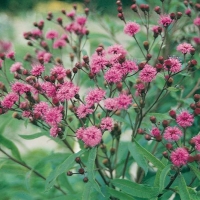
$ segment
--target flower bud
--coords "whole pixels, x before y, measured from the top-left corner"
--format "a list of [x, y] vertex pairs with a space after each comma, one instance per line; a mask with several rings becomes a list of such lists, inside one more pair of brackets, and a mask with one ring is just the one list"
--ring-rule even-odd
[[170, 16], [170, 17], [172, 20], [176, 19], [176, 14], [175, 13], [171, 13]]
[[161, 142], [162, 140], [162, 135], [158, 135], [160, 136], [155, 136], [155, 138], [157, 142]]
[[67, 176], [72, 176], [74, 174], [70, 171], [68, 171], [67, 174]]
[[86, 54], [84, 57], [83, 55], [83, 61], [88, 64], [89, 62], [89, 58]]
[[163, 69], [163, 65], [159, 63], [157, 65], [156, 63], [156, 67], [155, 65], [157, 72], [159, 72]]
[[146, 57], [147, 61], [151, 60], [152, 56], [151, 54], [147, 54]]
[[160, 57], [159, 55], [158, 60], [162, 65], [164, 62], [164, 58], [161, 56]]
[[87, 17], [89, 14], [89, 8], [85, 8], [85, 9], [84, 11]]
[[181, 18], [182, 16], [182, 12], [177, 12], [177, 13], [176, 17], [177, 15], [177, 20]]
[[140, 128], [137, 130], [137, 133], [141, 135], [144, 134], [144, 130]]
[[135, 12], [137, 12], [137, 5], [136, 4], [132, 4], [131, 7], [131, 9]]
[[172, 118], [176, 119], [176, 111], [172, 110], [171, 111], [170, 109], [169, 114]]
[[144, 47], [147, 51], [149, 48], [149, 42], [148, 41], [144, 41], [143, 44]]
[[86, 171], [82, 168], [81, 168], [78, 170], [79, 174], [84, 174], [85, 172]]
[[171, 76], [167, 81], [167, 85], [170, 86], [173, 84], [173, 78]]
[[105, 159], [101, 162], [107, 167], [109, 166], [109, 160], [107, 159]]
[[194, 160], [196, 161], [200, 161], [200, 154], [198, 154], [194, 156]]
[[120, 6], [119, 5], [117, 9], [119, 13], [122, 13], [123, 12], [123, 8]]
[[123, 84], [121, 83], [123, 82], [118, 82], [116, 85], [118, 91], [122, 91]]
[[62, 18], [58, 17], [60, 18], [57, 18], [58, 25], [59, 23], [62, 27]]
[[191, 156], [189, 156], [187, 161], [190, 163], [195, 161], [195, 157], [190, 155]]
[[173, 145], [170, 143], [168, 143], [165, 145], [166, 149], [171, 150], [173, 149]]
[[162, 154], [165, 158], [169, 158], [167, 150], [166, 152], [165, 150]]
[[165, 120], [162, 121], [162, 125], [165, 129], [169, 124], [169, 121]]
[[84, 177], [83, 180], [83, 182], [87, 183], [88, 182], [88, 178], [86, 177]]
[[118, 13], [118, 15], [117, 15], [119, 19], [124, 20], [124, 16], [123, 13]]
[[193, 55], [194, 55], [196, 50], [193, 48], [190, 50], [190, 54]]
[[116, 1], [117, 6], [122, 6], [122, 4], [120, 0]]
[[88, 75], [90, 79], [93, 79], [95, 77], [95, 73], [94, 75], [91, 71]]
[[75, 75], [78, 71], [78, 68], [74, 67], [72, 70]]
[[116, 149], [115, 148], [111, 148], [110, 151], [111, 155], [114, 155], [116, 151]]
[[157, 14], [161, 14], [161, 8], [158, 6], [157, 5], [154, 9], [154, 10]]
[[146, 133], [145, 138], [147, 141], [151, 140], [151, 136], [147, 134]]
[[151, 116], [150, 119], [151, 122], [155, 124], [156, 122], [156, 117], [155, 116]]

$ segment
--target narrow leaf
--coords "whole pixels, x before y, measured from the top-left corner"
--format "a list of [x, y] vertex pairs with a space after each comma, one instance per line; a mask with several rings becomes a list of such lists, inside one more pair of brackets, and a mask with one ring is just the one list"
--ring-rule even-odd
[[20, 137], [24, 139], [29, 140], [35, 139], [45, 135], [49, 135], [49, 133], [45, 131], [41, 131], [43, 132], [34, 133], [36, 134], [26, 135], [19, 135]]
[[148, 160], [156, 167], [160, 170], [164, 169], [165, 165], [153, 155], [148, 151], [144, 148], [138, 143], [137, 142], [135, 139], [134, 141], [139, 151], [138, 153], [141, 154], [146, 157], [147, 161]]
[[168, 87], [167, 90], [171, 92], [175, 92], [180, 91], [180, 89], [175, 87]]
[[54, 184], [57, 177], [61, 174], [65, 172], [66, 172], [73, 167], [75, 158], [79, 156], [85, 152], [85, 150], [82, 150], [77, 153], [71, 155], [60, 165], [54, 170], [53, 170], [47, 178], [46, 181], [46, 190], [50, 189]]
[[158, 187], [151, 187], [146, 185], [140, 184], [133, 182], [132, 182], [128, 180], [119, 179], [115, 179], [111, 181], [113, 185], [117, 187], [124, 192], [133, 196], [143, 198], [147, 198], [149, 199], [157, 196], [159, 193]]
[[189, 165], [189, 166], [194, 173], [197, 177], [200, 181], [200, 172], [194, 165], [190, 164]]
[[122, 200], [135, 200], [135, 199], [127, 194], [124, 193], [120, 191], [118, 191], [108, 187], [108, 189], [107, 187], [108, 191], [110, 194], [112, 196]]
[[11, 150], [11, 152], [13, 156], [14, 157], [20, 161], [22, 161], [19, 150], [18, 149], [16, 145], [11, 141], [6, 138], [2, 135], [0, 135], [0, 144], [1, 144], [5, 147]]
[[171, 168], [171, 165], [167, 165], [161, 172], [160, 176], [159, 185], [159, 189], [160, 193], [165, 187], [164, 185], [165, 183], [166, 177], [168, 174]]
[[186, 185], [186, 183], [183, 176], [181, 174], [178, 179], [178, 184], [179, 194], [181, 198], [181, 200], [191, 200], [191, 199], [188, 189]]
[[145, 160], [144, 156], [138, 153], [139, 151], [138, 146], [137, 146], [133, 143], [134, 144], [129, 143], [128, 147], [131, 154], [138, 165], [144, 170], [145, 174], [146, 175], [148, 171], [148, 165], [146, 160]]

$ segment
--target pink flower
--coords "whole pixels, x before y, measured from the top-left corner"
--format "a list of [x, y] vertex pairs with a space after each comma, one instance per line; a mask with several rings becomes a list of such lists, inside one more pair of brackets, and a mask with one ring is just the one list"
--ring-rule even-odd
[[61, 37], [61, 39], [66, 41], [67, 43], [69, 41], [68, 38], [67, 34], [63, 34]]
[[55, 97], [56, 93], [56, 88], [54, 84], [50, 82], [45, 82], [41, 84], [41, 87], [45, 94], [49, 97]]
[[54, 107], [50, 108], [48, 108], [45, 113], [44, 118], [46, 123], [52, 126], [56, 126], [62, 119], [62, 115], [61, 111], [62, 113], [62, 108]]
[[172, 71], [170, 72], [176, 73], [180, 71], [181, 69], [181, 63], [180, 62], [177, 58], [171, 57], [169, 59], [164, 62], [164, 69], [167, 70], [169, 69], [166, 67], [166, 61], [170, 61], [171, 63], [171, 68], [170, 66], [169, 71]]
[[122, 45], [121, 45], [115, 44], [117, 45], [109, 46], [107, 50], [108, 54], [115, 55], [119, 55], [126, 56], [127, 55], [127, 51], [124, 49]]
[[181, 43], [183, 44], [179, 44], [177, 47], [177, 51], [182, 52], [180, 53], [185, 54], [190, 53], [191, 50], [193, 50], [193, 46], [191, 44], [185, 43]]
[[159, 22], [158, 23], [163, 26], [166, 27], [168, 27], [173, 21], [170, 17], [169, 15], [160, 15]]
[[112, 68], [110, 69], [106, 72], [104, 76], [105, 80], [109, 83], [116, 83], [121, 81], [123, 76], [122, 72], [121, 74], [119, 70], [116, 70], [116, 68]]
[[3, 61], [4, 60], [0, 59], [0, 70], [3, 66]]
[[22, 112], [22, 117], [28, 118], [32, 117], [32, 113], [29, 111], [26, 110]]
[[159, 26], [155, 25], [156, 26], [153, 26], [151, 30], [154, 32], [152, 33], [158, 34], [159, 32], [158, 28], [159, 30]]
[[16, 93], [21, 95], [22, 94], [27, 92], [31, 90], [30, 89], [29, 85], [24, 84], [20, 82], [16, 82], [14, 83], [13, 83], [11, 87], [12, 91]]
[[133, 36], [140, 31], [140, 25], [134, 22], [130, 22], [126, 23], [126, 24], [124, 28], [124, 33], [130, 36]]
[[55, 76], [57, 79], [61, 79], [65, 77], [66, 77], [66, 71], [64, 67], [60, 65], [59, 65], [55, 66], [55, 67], [51, 69], [51, 75]]
[[136, 89], [136, 96], [139, 96], [141, 93], [145, 91], [145, 87], [144, 83], [140, 82], [138, 83], [134, 86]]
[[193, 25], [200, 26], [200, 17], [196, 17], [198, 18], [195, 18], [193, 22], [195, 24]]
[[81, 17], [77, 17], [76, 20], [76, 21], [79, 25], [84, 26], [87, 20], [87, 18], [82, 16]]
[[197, 135], [191, 139], [194, 141], [195, 147], [197, 150], [198, 151], [200, 151], [200, 134], [198, 135]]
[[51, 30], [47, 32], [46, 35], [46, 39], [54, 39], [58, 38], [58, 32], [54, 30]]
[[50, 131], [50, 135], [53, 137], [57, 137], [58, 134], [61, 130], [62, 129], [56, 126], [52, 126], [54, 127], [51, 127]]
[[191, 10], [192, 9], [188, 8], [185, 10], [185, 14], [189, 16], [191, 16]]
[[1, 104], [4, 108], [11, 109], [13, 107], [14, 103], [18, 101], [19, 97], [16, 93], [10, 92], [12, 93], [7, 94], [2, 101]]
[[182, 127], [185, 128], [191, 126], [192, 126], [193, 122], [194, 122], [194, 118], [193, 115], [192, 115], [187, 111], [186, 110], [182, 111], [178, 116], [177, 114], [176, 120], [177, 124]]
[[121, 93], [119, 96], [119, 97], [116, 98], [117, 102], [117, 106], [118, 105], [117, 107], [120, 109], [127, 109], [132, 103], [132, 97], [129, 95]]
[[152, 136], [157, 137], [161, 135], [160, 132], [160, 131], [157, 127], [153, 127], [151, 131], [151, 135], [154, 135]]
[[178, 141], [183, 134], [181, 130], [177, 127], [167, 127], [165, 130], [164, 134], [164, 138], [168, 141]]
[[74, 17], [76, 13], [75, 10], [73, 10], [68, 13], [67, 14], [68, 17], [73, 18]]
[[108, 63], [108, 61], [104, 56], [96, 55], [98, 54], [93, 54], [91, 60], [90, 69], [91, 67], [91, 72], [95, 74], [99, 73]]
[[184, 148], [178, 147], [180, 148], [178, 148], [174, 151], [172, 152], [170, 157], [172, 162], [175, 166], [180, 167], [183, 165], [186, 165], [189, 157], [189, 155], [188, 151]]
[[82, 140], [85, 129], [85, 128], [82, 127], [80, 128], [76, 131], [76, 137], [81, 140]]
[[108, 99], [104, 100], [104, 106], [107, 110], [114, 111], [118, 109], [118, 103], [117, 98], [106, 98]]
[[92, 127], [89, 127], [85, 129], [83, 134], [82, 139], [85, 144], [86, 145], [90, 147], [93, 147], [97, 145], [101, 142], [102, 136], [102, 134], [100, 130], [96, 127], [94, 126], [90, 126]]
[[91, 106], [95, 104], [95, 103], [99, 103], [104, 97], [106, 93], [103, 89], [96, 88], [92, 90], [86, 95], [86, 101], [87, 105]]
[[31, 33], [33, 38], [36, 39], [40, 38], [42, 35], [42, 31], [38, 29], [35, 29], [34, 31], [33, 29]]
[[76, 112], [78, 116], [79, 119], [80, 117], [80, 119], [85, 117], [89, 114], [91, 114], [95, 111], [92, 109], [87, 105], [82, 104], [77, 108]]
[[79, 91], [79, 87], [75, 86], [72, 82], [66, 81], [68, 82], [63, 83], [58, 90], [56, 96], [58, 99], [59, 100], [63, 102], [63, 101], [72, 99], [78, 92]]
[[157, 72], [155, 68], [150, 65], [146, 64], [142, 71], [140, 72], [139, 77], [143, 82], [150, 82], [154, 79], [155, 79]]
[[22, 67], [22, 63], [18, 62], [14, 63], [10, 68], [10, 71], [11, 73], [18, 72], [22, 69], [24, 69]]
[[40, 76], [42, 73], [43, 72], [45, 71], [45, 67], [41, 64], [33, 64], [32, 67], [31, 74], [34, 76]]
[[124, 75], [125, 75], [134, 71], [138, 71], [138, 67], [134, 61], [127, 60], [122, 63], [123, 64], [117, 63], [113, 64], [113, 68], [114, 68], [119, 71]]
[[67, 44], [65, 40], [61, 39], [56, 40], [53, 44], [53, 48], [55, 49], [59, 49], [57, 48], [61, 49], [67, 45], [65, 44]]
[[41, 102], [39, 103], [34, 105], [33, 113], [39, 116], [39, 117], [43, 117], [46, 112], [47, 111], [49, 107], [47, 103], [45, 102]]
[[44, 53], [43, 58], [44, 62], [47, 63], [51, 61], [52, 55], [53, 54], [46, 52], [48, 53]]
[[7, 53], [6, 56], [6, 57], [10, 59], [14, 59], [15, 57], [15, 52], [13, 51], [11, 51]]
[[100, 126], [101, 130], [107, 130], [111, 131], [113, 127], [113, 119], [110, 117], [105, 117], [107, 118], [103, 118], [101, 121], [101, 122]]
[[197, 45], [200, 44], [200, 37], [194, 37], [193, 39], [194, 41]]

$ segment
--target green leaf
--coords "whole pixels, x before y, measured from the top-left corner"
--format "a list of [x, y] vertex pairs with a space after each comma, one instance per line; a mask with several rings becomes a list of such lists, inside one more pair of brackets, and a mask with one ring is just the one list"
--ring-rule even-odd
[[92, 191], [95, 190], [101, 194], [103, 195], [99, 186], [95, 179], [94, 170], [95, 166], [95, 162], [97, 151], [97, 147], [95, 147], [91, 149], [89, 153], [88, 159], [87, 168], [88, 177], [89, 181], [84, 188], [82, 199], [85, 199], [86, 200], [91, 198], [91, 196], [90, 196]]
[[148, 151], [144, 148], [138, 143], [137, 142], [135, 139], [134, 141], [139, 151], [138, 150], [138, 154], [140, 154], [144, 156], [145, 158], [146, 156], [146, 159], [150, 161], [154, 166], [158, 168], [158, 170], [163, 170], [165, 166], [164, 164], [153, 155]]
[[157, 170], [155, 177], [154, 184], [155, 187], [159, 187], [160, 186], [159, 183], [160, 185], [160, 180], [161, 170]]
[[129, 143], [128, 147], [131, 154], [135, 160], [138, 165], [144, 170], [145, 174], [146, 175], [148, 171], [148, 165], [146, 160], [145, 160], [144, 156], [138, 153], [140, 150], [138, 149], [138, 145], [137, 147], [133, 142], [133, 144]]
[[88, 178], [95, 189], [100, 193], [101, 193], [101, 190], [98, 184], [95, 180], [94, 169], [95, 165], [95, 161], [97, 152], [97, 147], [91, 149], [89, 154], [87, 168]]
[[189, 164], [189, 166], [199, 180], [200, 180], [200, 171], [194, 166], [195, 165]]
[[180, 174], [180, 176], [178, 178], [178, 184], [179, 194], [181, 198], [181, 200], [191, 200], [190, 194], [189, 193], [188, 188], [185, 181], [184, 177]]
[[54, 184], [57, 177], [61, 174], [65, 172], [66, 172], [73, 167], [75, 158], [78, 157], [86, 151], [87, 150], [82, 150], [70, 156], [60, 165], [54, 170], [53, 170], [47, 178], [46, 180], [46, 184], [45, 189], [47, 190], [51, 188]]
[[147, 116], [148, 118], [152, 116], [155, 116], [158, 120], [159, 118], [159, 122], [160, 121], [168, 119], [171, 119], [171, 117], [166, 113], [148, 113]]
[[160, 193], [165, 187], [164, 185], [165, 183], [166, 177], [171, 169], [171, 165], [167, 165], [161, 172], [160, 176], [159, 185], [159, 189]]
[[41, 131], [43, 132], [34, 133], [36, 134], [26, 135], [18, 135], [22, 138], [28, 140], [30, 140], [38, 138], [42, 136], [48, 135], [50, 134], [46, 131]]
[[117, 198], [121, 200], [135, 200], [135, 199], [127, 194], [123, 193], [120, 191], [118, 191], [114, 189], [107, 187], [107, 189], [110, 195]]
[[2, 135], [0, 135], [0, 144], [7, 148], [11, 150], [12, 156], [14, 157], [18, 160], [23, 162], [21, 158], [20, 153], [16, 145], [11, 141], [6, 138]]
[[180, 88], [172, 87], [168, 87], [167, 90], [171, 92], [176, 92], [182, 90]]
[[111, 180], [112, 184], [117, 187], [124, 192], [133, 196], [143, 198], [147, 198], [149, 199], [155, 197], [159, 194], [159, 188], [157, 187], [152, 187], [145, 185], [132, 182], [128, 180], [120, 179], [113, 179], [115, 180]]

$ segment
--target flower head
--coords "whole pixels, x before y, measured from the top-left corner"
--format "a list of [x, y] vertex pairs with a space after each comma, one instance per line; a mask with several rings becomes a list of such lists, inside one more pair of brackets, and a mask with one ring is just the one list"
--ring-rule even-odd
[[120, 71], [113, 67], [114, 68], [109, 69], [105, 74], [104, 76], [105, 80], [109, 83], [116, 83], [121, 81], [123, 75]]
[[182, 52], [180, 53], [185, 54], [190, 53], [191, 50], [193, 50], [193, 46], [191, 44], [185, 43], [181, 43], [183, 44], [179, 44], [177, 47], [177, 51]]
[[182, 127], [186, 128], [187, 127], [192, 126], [193, 122], [194, 122], [194, 118], [193, 115], [192, 115], [187, 111], [185, 110], [183, 111], [179, 114], [177, 115], [176, 120], [177, 124]]
[[77, 108], [76, 112], [79, 119], [80, 117], [80, 119], [85, 117], [89, 114], [91, 114], [95, 111], [92, 109], [87, 105], [82, 104]]
[[124, 28], [124, 33], [130, 36], [133, 36], [140, 31], [140, 25], [134, 22], [130, 22], [126, 23], [126, 24]]
[[39, 103], [34, 105], [33, 113], [40, 117], [43, 117], [48, 109], [49, 107], [47, 103], [45, 102], [41, 102], [43, 101], [39, 102]]
[[200, 26], [200, 17], [198, 17], [194, 19], [194, 25], [199, 26]]
[[52, 126], [56, 126], [62, 119], [62, 115], [61, 111], [62, 113], [62, 108], [54, 107], [50, 108], [48, 108], [45, 113], [44, 118], [46, 123]]
[[95, 103], [99, 103], [104, 97], [106, 93], [103, 89], [96, 88], [92, 90], [86, 95], [86, 101], [87, 105], [91, 106], [95, 104]]
[[152, 134], [155, 138], [156, 137], [160, 136], [160, 131], [157, 127], [153, 127], [151, 131], [151, 136]]
[[100, 130], [96, 127], [94, 126], [93, 126], [86, 128], [84, 131], [83, 136], [82, 134], [82, 139], [85, 144], [90, 147], [93, 147], [97, 145], [101, 142], [102, 136], [102, 134]]
[[58, 32], [54, 30], [51, 30], [47, 32], [46, 35], [46, 39], [54, 39], [58, 38]]
[[41, 72], [44, 72], [45, 68], [42, 64], [33, 64], [32, 67], [31, 74], [34, 76], [39, 76], [43, 73]]
[[165, 27], [168, 27], [173, 21], [170, 17], [169, 15], [160, 15], [159, 22], [159, 24]]
[[118, 108], [118, 103], [117, 98], [106, 98], [108, 99], [104, 100], [104, 106], [106, 109], [111, 111], [119, 109]]
[[23, 83], [19, 82], [14, 82], [16, 83], [13, 83], [11, 87], [13, 92], [20, 94], [20, 95], [29, 91], [30, 91], [30, 89], [29, 85], [27, 85]]
[[178, 147], [180, 148], [178, 148], [174, 151], [172, 152], [170, 157], [172, 162], [175, 166], [180, 167], [183, 165], [186, 165], [189, 157], [189, 155], [188, 151], [184, 148]]
[[[170, 72], [176, 73], [180, 71], [181, 69], [181, 64], [178, 58], [170, 57], [168, 58], [170, 59], [165, 60], [164, 65], [164, 69], [167, 70], [172, 71]], [[171, 65], [169, 69], [166, 67], [166, 62], [168, 62], [168, 60], [171, 64]]]
[[85, 128], [82, 127], [80, 128], [76, 131], [76, 136], [78, 139], [82, 139], [83, 137], [84, 132]]
[[200, 134], [198, 135], [197, 135], [191, 139], [194, 141], [195, 147], [197, 151], [200, 151]]
[[3, 107], [9, 109], [13, 107], [14, 103], [18, 101], [19, 97], [16, 93], [12, 92], [8, 94], [7, 94], [2, 101], [1, 104]]
[[101, 122], [100, 126], [101, 130], [107, 130], [111, 131], [113, 127], [113, 119], [110, 117], [105, 117], [107, 118], [103, 118], [101, 121]]
[[51, 75], [55, 76], [57, 79], [61, 79], [65, 77], [66, 77], [66, 71], [64, 67], [60, 65], [59, 65], [55, 66], [55, 67], [51, 69]]
[[79, 87], [75, 86], [72, 82], [68, 81], [66, 81], [66, 82], [62, 84], [58, 90], [56, 95], [58, 99], [59, 100], [63, 102], [63, 101], [72, 99], [78, 92], [79, 91]]
[[49, 97], [55, 97], [56, 93], [56, 88], [54, 84], [50, 82], [45, 82], [41, 84], [41, 87], [45, 94]]
[[65, 44], [67, 44], [65, 40], [61, 39], [57, 39], [53, 44], [53, 48], [55, 49], [59, 49], [57, 48], [61, 49], [67, 45]]
[[22, 63], [18, 62], [17, 62], [13, 64], [12, 65], [10, 68], [10, 72], [12, 73], [20, 71], [22, 68], [23, 70]]
[[151, 82], [154, 78], [155, 80], [156, 74], [157, 72], [155, 68], [148, 64], [146, 64], [144, 68], [142, 70], [139, 75], [139, 78], [144, 82]]
[[181, 130], [177, 127], [167, 127], [165, 130], [164, 134], [164, 138], [168, 141], [178, 141], [183, 134]]
[[116, 98], [117, 102], [117, 107], [120, 109], [127, 109], [132, 103], [132, 97], [131, 96], [124, 93], [122, 93], [119, 95], [120, 96]]

